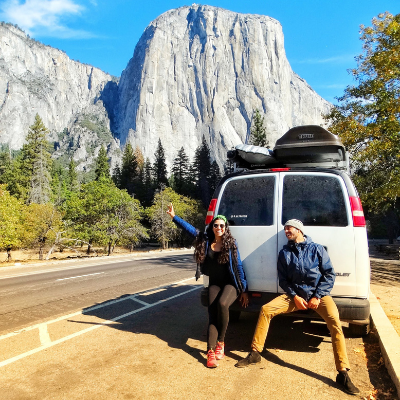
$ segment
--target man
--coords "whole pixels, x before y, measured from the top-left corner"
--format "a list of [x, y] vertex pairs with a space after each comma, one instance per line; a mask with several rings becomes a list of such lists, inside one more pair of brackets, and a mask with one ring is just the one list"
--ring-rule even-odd
[[286, 293], [266, 304], [261, 308], [251, 347], [251, 352], [234, 366], [243, 367], [260, 362], [261, 358], [260, 354], [263, 350], [271, 319], [276, 315], [299, 310], [314, 309], [325, 321], [330, 331], [336, 367], [338, 371], [336, 382], [349, 394], [359, 393], [359, 389], [352, 383], [347, 372], [350, 368], [347, 355], [344, 336], [342, 330], [337, 307], [330, 295], [335, 279], [335, 273], [329, 257], [324, 247], [313, 242], [310, 237], [304, 235], [304, 227], [302, 222], [292, 218], [284, 226], [285, 234], [289, 243], [283, 247], [278, 256], [278, 269], [279, 285]]

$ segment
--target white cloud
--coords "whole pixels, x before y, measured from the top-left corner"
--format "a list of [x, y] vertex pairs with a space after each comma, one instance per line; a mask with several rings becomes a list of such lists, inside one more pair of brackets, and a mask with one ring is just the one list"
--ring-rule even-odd
[[16, 0], [7, 0], [0, 3], [1, 15], [2, 19], [8, 22], [15, 23], [29, 34], [38, 34], [46, 36], [53, 36], [65, 38], [75, 38], [92, 37], [95, 36], [86, 31], [70, 29], [66, 26], [67, 18], [75, 16], [80, 16], [84, 10], [84, 7], [73, 0], [28, 0], [24, 1]]

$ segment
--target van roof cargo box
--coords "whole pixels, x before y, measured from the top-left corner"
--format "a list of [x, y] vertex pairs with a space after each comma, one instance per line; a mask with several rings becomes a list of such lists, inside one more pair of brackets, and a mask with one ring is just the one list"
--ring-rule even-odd
[[281, 163], [291, 167], [321, 167], [330, 168], [347, 169], [348, 165], [346, 152], [344, 147], [338, 136], [317, 125], [306, 125], [292, 128], [279, 139], [277, 141], [274, 148], [274, 157]]

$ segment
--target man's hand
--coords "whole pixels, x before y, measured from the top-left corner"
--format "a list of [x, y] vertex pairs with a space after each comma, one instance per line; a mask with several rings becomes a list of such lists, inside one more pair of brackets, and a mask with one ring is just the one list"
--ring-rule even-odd
[[249, 300], [248, 293], [243, 292], [242, 294], [241, 292], [240, 298], [239, 300], [242, 306], [242, 307], [246, 308], [248, 306], [249, 302]]
[[308, 308], [313, 309], [317, 309], [320, 303], [320, 299], [318, 298], [313, 297], [313, 299], [312, 297], [308, 303]]
[[297, 308], [301, 310], [306, 310], [308, 308], [308, 304], [306, 300], [301, 297], [297, 295], [294, 297], [294, 301]]

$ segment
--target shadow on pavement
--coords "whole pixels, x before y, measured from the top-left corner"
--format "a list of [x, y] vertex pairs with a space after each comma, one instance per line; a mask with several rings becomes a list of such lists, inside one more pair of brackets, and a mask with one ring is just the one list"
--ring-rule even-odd
[[[137, 294], [128, 294], [83, 310], [83, 314], [94, 316], [106, 320], [117, 319], [118, 323], [108, 325], [109, 328], [140, 334], [146, 334], [155, 336], [165, 342], [172, 348], [183, 350], [205, 367], [206, 351], [207, 324], [208, 318], [206, 308], [201, 305], [199, 288], [188, 293], [194, 286], [181, 284], [169, 286]], [[278, 349], [286, 351], [315, 353], [320, 351], [319, 346], [322, 341], [330, 340], [329, 331], [324, 323], [307, 323], [288, 317], [275, 317], [272, 323], [265, 347], [270, 350]], [[235, 360], [241, 359], [237, 352], [248, 353], [257, 320], [257, 314], [243, 313], [239, 321], [230, 323], [225, 339], [227, 356]], [[336, 385], [331, 379], [295, 365], [285, 362], [270, 351], [266, 350], [262, 355], [269, 361], [320, 380], [331, 387]], [[68, 320], [72, 322], [93, 325], [93, 322], [87, 322]]]

